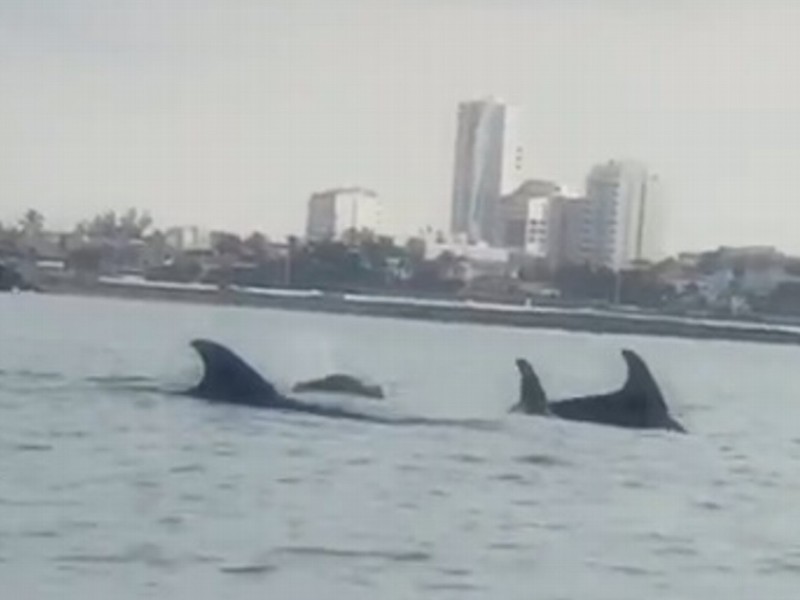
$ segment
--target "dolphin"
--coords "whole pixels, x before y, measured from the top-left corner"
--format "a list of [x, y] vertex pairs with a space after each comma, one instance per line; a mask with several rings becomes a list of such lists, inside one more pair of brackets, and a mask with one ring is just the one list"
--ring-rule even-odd
[[357, 378], [346, 374], [332, 374], [322, 378], [298, 383], [293, 386], [292, 392], [304, 392], [311, 391], [339, 393], [376, 399], [384, 399], [384, 394], [382, 388], [378, 385], [370, 385], [363, 382]]
[[204, 372], [200, 382], [191, 388], [179, 394], [213, 402], [312, 415], [337, 419], [343, 419], [385, 425], [438, 426], [453, 426], [482, 429], [491, 428], [493, 424], [478, 420], [433, 419], [417, 417], [384, 417], [350, 411], [340, 407], [320, 405], [294, 399], [282, 394], [241, 358], [225, 346], [207, 339], [192, 340], [191, 345], [198, 354], [203, 364]]
[[523, 359], [517, 359], [517, 367], [520, 373], [520, 401], [510, 411], [536, 415], [550, 415], [568, 420], [588, 422], [605, 425], [637, 429], [661, 429], [685, 433], [685, 428], [671, 416], [662, 394], [646, 363], [632, 350], [624, 349], [622, 354], [627, 366], [627, 378], [625, 384], [616, 391], [548, 402], [538, 377], [529, 362]]
[[203, 364], [204, 370], [201, 382], [182, 393], [185, 395], [214, 402], [291, 412], [301, 413], [327, 417], [379, 423], [393, 423], [388, 419], [354, 412], [338, 407], [307, 403], [283, 395], [241, 358], [225, 346], [207, 339], [195, 339], [190, 344], [198, 354]]
[[522, 412], [533, 415], [548, 416], [552, 414], [548, 403], [546, 394], [537, 375], [528, 361], [524, 359], [519, 358], [515, 361], [520, 374], [520, 400], [518, 404], [512, 407], [511, 412]]

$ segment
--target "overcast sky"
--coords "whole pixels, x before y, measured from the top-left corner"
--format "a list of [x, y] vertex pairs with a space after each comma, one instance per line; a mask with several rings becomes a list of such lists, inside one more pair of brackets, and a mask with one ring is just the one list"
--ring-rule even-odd
[[38, 207], [57, 228], [98, 211], [133, 206], [149, 209], [161, 225], [198, 223], [245, 232], [260, 228], [275, 237], [303, 230], [307, 197], [316, 189], [355, 183], [376, 189], [386, 200], [388, 225], [392, 233], [411, 233], [424, 225], [446, 228], [449, 212], [457, 102], [494, 93], [523, 108], [527, 175], [553, 179], [580, 190], [590, 165], [614, 157], [641, 159], [662, 176], [665, 186], [668, 249], [767, 242], [800, 253], [800, 6], [790, 0], [731, 1], [401, 0], [218, 0], [0, 0], [0, 221], [14, 220], [28, 207]]

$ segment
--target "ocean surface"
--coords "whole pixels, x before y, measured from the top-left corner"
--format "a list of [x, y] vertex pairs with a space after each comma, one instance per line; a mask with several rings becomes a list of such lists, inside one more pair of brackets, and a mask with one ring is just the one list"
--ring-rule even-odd
[[[0, 296], [0, 588], [4, 599], [142, 598], [207, 600], [224, 598], [461, 599], [469, 598], [619, 600], [796, 598], [800, 587], [800, 348], [740, 343], [582, 334], [237, 308], [8, 294]], [[383, 384], [387, 400], [313, 398], [383, 415], [449, 420], [449, 424], [386, 426], [207, 404], [169, 393], [195, 383], [201, 366], [187, 343], [195, 337], [209, 337], [229, 345], [285, 390], [298, 380], [344, 371]], [[692, 434], [630, 431], [506, 413], [517, 397], [516, 356], [529, 358], [552, 397], [609, 390], [621, 385], [625, 369], [618, 351], [632, 347], [648, 361], [675, 415]]]

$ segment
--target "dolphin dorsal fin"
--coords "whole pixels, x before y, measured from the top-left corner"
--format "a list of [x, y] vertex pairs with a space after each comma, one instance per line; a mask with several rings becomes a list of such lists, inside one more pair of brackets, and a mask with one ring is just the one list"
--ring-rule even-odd
[[204, 374], [199, 384], [190, 391], [194, 394], [212, 400], [220, 399], [230, 402], [259, 400], [266, 404], [276, 400], [280, 397], [273, 385], [268, 382], [241, 358], [229, 349], [218, 343], [203, 339], [199, 339], [191, 341], [191, 346], [196, 350], [202, 361], [204, 369]]
[[668, 409], [660, 389], [643, 359], [632, 350], [626, 349], [621, 352], [627, 366], [628, 374], [623, 390], [633, 398], [644, 398], [644, 408], [648, 419], [661, 419], [668, 415]]
[[539, 379], [530, 363], [526, 359], [518, 358], [516, 361], [516, 365], [520, 373], [520, 397], [519, 402], [512, 410], [516, 411], [520, 410], [528, 414], [544, 415], [549, 414], [548, 401]]

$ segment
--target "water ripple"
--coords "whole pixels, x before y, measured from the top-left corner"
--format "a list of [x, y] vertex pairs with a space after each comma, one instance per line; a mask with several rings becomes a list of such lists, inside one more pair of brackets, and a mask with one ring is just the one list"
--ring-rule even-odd
[[365, 550], [361, 550], [316, 546], [286, 546], [276, 548], [275, 552], [279, 554], [354, 559], [379, 559], [397, 562], [427, 562], [432, 560], [432, 555], [426, 552], [416, 551]]
[[268, 564], [253, 564], [249, 565], [224, 566], [219, 568], [222, 573], [236, 575], [264, 575], [276, 571], [278, 567]]
[[23, 452], [48, 452], [53, 450], [55, 448], [50, 444], [24, 443], [21, 443], [14, 446], [15, 449]]
[[78, 553], [61, 555], [54, 558], [56, 562], [67, 564], [128, 564], [135, 563], [142, 564], [152, 567], [169, 567], [174, 566], [175, 560], [167, 558], [160, 546], [150, 543], [143, 543], [130, 546], [119, 553]]
[[197, 473], [202, 473], [206, 471], [206, 467], [199, 463], [192, 463], [190, 464], [180, 465], [169, 468], [169, 472], [174, 474]]
[[551, 455], [541, 454], [528, 454], [516, 458], [516, 461], [525, 464], [531, 464], [550, 467], [559, 466], [569, 466], [571, 463], [559, 457]]

